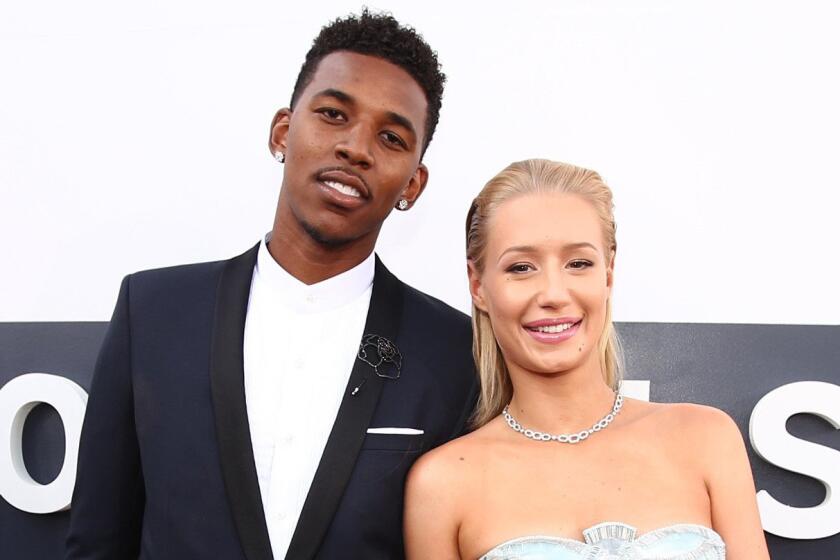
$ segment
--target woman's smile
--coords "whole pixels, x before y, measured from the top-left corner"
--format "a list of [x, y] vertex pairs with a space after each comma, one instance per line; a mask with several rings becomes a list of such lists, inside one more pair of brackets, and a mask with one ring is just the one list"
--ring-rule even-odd
[[542, 319], [530, 322], [523, 325], [524, 330], [537, 342], [549, 344], [558, 344], [566, 341], [574, 337], [578, 332], [583, 319], [567, 318], [557, 318], [555, 319]]

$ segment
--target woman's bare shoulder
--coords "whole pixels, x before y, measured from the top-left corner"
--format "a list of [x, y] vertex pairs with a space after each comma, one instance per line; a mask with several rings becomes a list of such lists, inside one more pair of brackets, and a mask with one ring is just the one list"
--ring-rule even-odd
[[431, 479], [435, 484], [448, 483], [459, 484], [463, 478], [470, 476], [470, 471], [480, 465], [480, 457], [486, 453], [487, 442], [487, 425], [472, 432], [448, 442], [427, 452], [416, 461], [409, 474], [409, 480], [422, 484], [424, 480]]
[[475, 474], [483, 462], [482, 457], [486, 454], [483, 428], [430, 450], [420, 457], [410, 469], [406, 482], [406, 503], [408, 508], [419, 508], [426, 512], [439, 512], [455, 519], [459, 518], [459, 508], [469, 501], [469, 494], [476, 478]]
[[406, 479], [404, 513], [404, 533], [407, 558], [458, 558], [458, 540], [459, 528], [475, 498], [476, 483], [481, 477], [476, 475], [485, 463], [482, 458], [486, 456], [484, 429], [480, 429], [431, 450], [420, 457], [413, 465]]
[[733, 428], [738, 430], [734, 420], [724, 411], [711, 406], [691, 403], [660, 403], [656, 405], [661, 413], [666, 416], [670, 424], [679, 429], [689, 430], [694, 433], [718, 435], [722, 432], [731, 432]]
[[680, 446], [689, 446], [696, 450], [700, 447], [710, 451], [744, 444], [739, 428], [733, 419], [724, 411], [711, 406], [691, 403], [646, 403], [642, 401], [635, 401], [643, 403], [640, 407], [644, 412], [642, 414], [659, 433]]

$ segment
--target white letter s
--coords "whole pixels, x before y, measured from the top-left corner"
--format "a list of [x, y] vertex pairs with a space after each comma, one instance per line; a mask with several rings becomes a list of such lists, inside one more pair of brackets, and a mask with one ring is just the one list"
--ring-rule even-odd
[[794, 437], [787, 431], [786, 422], [793, 415], [803, 413], [818, 415], [830, 423], [836, 429], [840, 429], [840, 386], [824, 382], [804, 381], [787, 384], [772, 391], [758, 401], [751, 415], [749, 429], [752, 446], [763, 459], [781, 468], [817, 479], [825, 486], [826, 495], [822, 503], [816, 506], [804, 508], [788, 506], [776, 500], [765, 490], [758, 491], [757, 498], [764, 529], [772, 534], [792, 539], [820, 539], [840, 533], [840, 499], [833, 495], [832, 488], [840, 490], [840, 451]]

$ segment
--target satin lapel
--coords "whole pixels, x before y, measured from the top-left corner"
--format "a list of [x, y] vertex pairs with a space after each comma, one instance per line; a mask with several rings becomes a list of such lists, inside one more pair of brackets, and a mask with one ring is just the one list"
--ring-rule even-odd
[[211, 355], [210, 376], [212, 397], [224, 484], [235, 525], [239, 535], [244, 554], [248, 560], [272, 560], [272, 555], [256, 471], [248, 421], [244, 387], [243, 350], [244, 330], [251, 282], [259, 245], [227, 262], [220, 278], [217, 291]]
[[[286, 558], [296, 560], [310, 559], [314, 558], [331, 523], [349, 480], [379, 398], [384, 383], [397, 383], [399, 380], [386, 380], [376, 375], [369, 365], [357, 359], [352, 370], [337, 416], [298, 521]], [[373, 289], [364, 334], [376, 334], [393, 341], [397, 340], [402, 308], [402, 284], [388, 271], [377, 257]], [[364, 383], [355, 395], [352, 390]]]

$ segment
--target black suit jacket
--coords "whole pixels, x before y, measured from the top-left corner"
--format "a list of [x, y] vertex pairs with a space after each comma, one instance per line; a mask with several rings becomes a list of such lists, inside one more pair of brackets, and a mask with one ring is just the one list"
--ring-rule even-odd
[[[126, 277], [96, 366], [84, 422], [68, 540], [67, 559], [232, 559], [265, 560], [272, 558], [251, 445], [243, 382], [243, 336], [250, 285], [257, 252], [257, 247], [228, 261], [140, 272]], [[403, 357], [400, 379], [383, 379], [361, 360], [355, 362], [342, 403], [293, 536], [287, 559], [401, 558], [403, 554], [401, 525], [405, 474], [419, 454], [462, 433], [477, 394], [468, 317], [400, 282], [377, 260], [365, 334], [376, 334], [395, 342]], [[368, 427], [413, 427], [425, 430], [422, 436], [366, 434]]]

